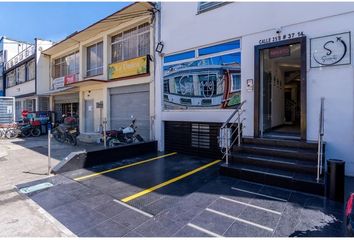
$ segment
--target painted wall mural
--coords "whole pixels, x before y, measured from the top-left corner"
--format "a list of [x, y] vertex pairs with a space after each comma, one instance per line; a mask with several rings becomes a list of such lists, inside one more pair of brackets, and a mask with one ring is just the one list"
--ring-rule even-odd
[[189, 61], [177, 64], [164, 66], [164, 85], [163, 89], [164, 105], [164, 109], [189, 109], [222, 108], [232, 108], [240, 103], [241, 93], [241, 59], [240, 52], [229, 54], [208, 58]]

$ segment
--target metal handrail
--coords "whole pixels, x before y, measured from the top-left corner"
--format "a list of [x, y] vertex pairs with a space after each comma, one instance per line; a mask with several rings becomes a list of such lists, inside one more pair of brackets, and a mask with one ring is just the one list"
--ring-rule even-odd
[[318, 148], [317, 171], [317, 177], [316, 179], [318, 183], [320, 179], [320, 177], [321, 173], [322, 175], [323, 155], [323, 145], [324, 127], [324, 99], [322, 96], [321, 101], [319, 119], [319, 123], [318, 142]]
[[[222, 147], [220, 143], [221, 151], [223, 154], [223, 159], [226, 158], [226, 164], [230, 163], [229, 162], [229, 156], [230, 150], [234, 145], [237, 141], [238, 146], [242, 145], [241, 144], [241, 124], [245, 119], [246, 118], [241, 119], [241, 115], [244, 111], [242, 107], [246, 101], [242, 101], [232, 113], [229, 117], [220, 128], [220, 131], [219, 144], [221, 140], [220, 137], [223, 137], [222, 141], [227, 145]], [[236, 132], [237, 130], [237, 137], [232, 140], [233, 137]], [[234, 130], [230, 129], [236, 124], [237, 125], [235, 129]], [[237, 117], [233, 120], [233, 119], [237, 113]]]

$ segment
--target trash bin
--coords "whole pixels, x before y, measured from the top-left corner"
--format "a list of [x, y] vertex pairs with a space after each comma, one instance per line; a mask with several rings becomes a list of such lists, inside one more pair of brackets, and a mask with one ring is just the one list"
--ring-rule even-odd
[[342, 160], [334, 159], [331, 159], [327, 160], [327, 178], [326, 187], [327, 185], [326, 194], [327, 198], [331, 199], [332, 200], [340, 202], [344, 202], [344, 190], [345, 168], [345, 162]]

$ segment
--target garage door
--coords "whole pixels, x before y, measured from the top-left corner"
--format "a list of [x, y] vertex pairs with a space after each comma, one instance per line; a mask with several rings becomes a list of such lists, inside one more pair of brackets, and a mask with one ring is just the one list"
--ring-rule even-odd
[[136, 118], [137, 132], [146, 140], [148, 140], [150, 135], [149, 107], [149, 87], [148, 83], [143, 85], [130, 86], [126, 87], [112, 88], [110, 91], [110, 121], [111, 129], [117, 129], [121, 127], [127, 127], [131, 122], [131, 116], [134, 116]]

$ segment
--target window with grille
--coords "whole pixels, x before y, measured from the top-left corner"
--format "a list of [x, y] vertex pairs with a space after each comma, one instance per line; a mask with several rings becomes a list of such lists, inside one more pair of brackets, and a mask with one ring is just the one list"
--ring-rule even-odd
[[112, 40], [112, 54], [111, 59], [112, 63], [126, 60], [134, 58], [148, 55], [150, 52], [150, 26], [148, 22], [118, 34], [112, 37], [111, 42]]
[[100, 42], [87, 47], [87, 69], [86, 76], [88, 77], [102, 74], [103, 72], [103, 42]]

